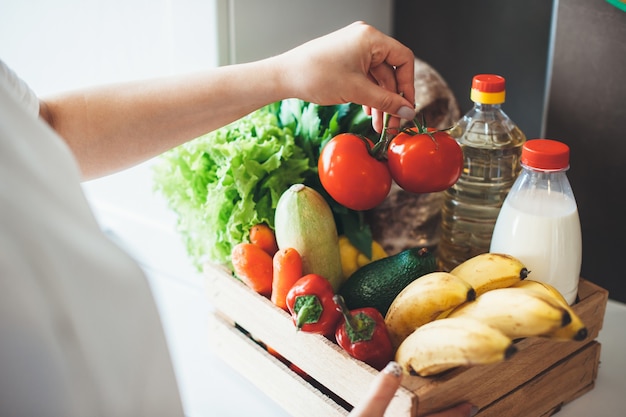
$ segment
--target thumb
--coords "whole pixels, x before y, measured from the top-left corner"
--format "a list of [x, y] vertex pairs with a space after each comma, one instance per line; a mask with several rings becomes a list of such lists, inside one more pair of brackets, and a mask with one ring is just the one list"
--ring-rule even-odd
[[402, 369], [397, 363], [392, 361], [378, 374], [371, 384], [366, 398], [356, 407], [352, 411], [349, 415], [351, 417], [383, 417], [384, 413], [400, 385], [402, 377]]

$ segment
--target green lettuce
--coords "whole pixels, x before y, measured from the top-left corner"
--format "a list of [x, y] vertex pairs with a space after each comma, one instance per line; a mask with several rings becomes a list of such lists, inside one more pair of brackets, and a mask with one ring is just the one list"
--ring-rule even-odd
[[[320, 191], [327, 199], [336, 216], [341, 234], [341, 225], [345, 219], [362, 219], [361, 215], [348, 210], [334, 202], [321, 187], [317, 173], [317, 162], [321, 148], [333, 136], [343, 131], [356, 131], [371, 128], [369, 118], [363, 114], [360, 106], [349, 104], [334, 106], [320, 106], [298, 100], [290, 99], [264, 107], [226, 126], [188, 142], [161, 155], [155, 165], [153, 178], [155, 190], [164, 196], [169, 207], [177, 215], [177, 227], [192, 261], [199, 270], [206, 261], [230, 266], [230, 253], [235, 244], [248, 240], [249, 229], [257, 223], [266, 223], [273, 227], [275, 210], [279, 197], [291, 184], [304, 183]], [[347, 221], [351, 229], [349, 235], [364, 237], [363, 248], [372, 240], [368, 227], [359, 221]]]

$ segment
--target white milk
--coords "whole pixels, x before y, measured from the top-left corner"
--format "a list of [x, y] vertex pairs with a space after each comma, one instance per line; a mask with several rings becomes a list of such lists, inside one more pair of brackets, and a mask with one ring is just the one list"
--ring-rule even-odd
[[521, 190], [513, 199], [507, 198], [502, 207], [493, 234], [490, 251], [510, 254], [521, 260], [530, 271], [529, 279], [545, 282], [557, 288], [569, 303], [573, 304], [576, 298], [582, 259], [582, 246], [580, 224], [576, 203], [573, 199], [558, 192], [556, 199], [553, 191], [550, 195], [547, 190]]

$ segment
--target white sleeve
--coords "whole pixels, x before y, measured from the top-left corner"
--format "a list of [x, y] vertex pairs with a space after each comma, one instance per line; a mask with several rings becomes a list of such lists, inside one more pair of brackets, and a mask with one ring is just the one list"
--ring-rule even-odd
[[6, 89], [24, 106], [28, 113], [38, 117], [39, 113], [39, 99], [33, 90], [10, 68], [0, 59], [0, 83], [6, 86]]

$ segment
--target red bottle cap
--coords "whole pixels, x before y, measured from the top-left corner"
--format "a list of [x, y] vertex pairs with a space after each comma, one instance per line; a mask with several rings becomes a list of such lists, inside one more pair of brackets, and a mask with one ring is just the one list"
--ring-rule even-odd
[[478, 74], [473, 77], [470, 97], [472, 101], [484, 104], [502, 104], [505, 100], [505, 79], [501, 76], [493, 74]]
[[556, 140], [542, 139], [534, 139], [526, 141], [522, 149], [521, 159], [521, 163], [530, 167], [545, 170], [559, 170], [569, 168], [569, 160], [570, 148], [565, 144]]
[[482, 92], [492, 92], [490, 93], [500, 92], [505, 90], [505, 79], [501, 76], [493, 74], [478, 74], [473, 77], [472, 88]]

